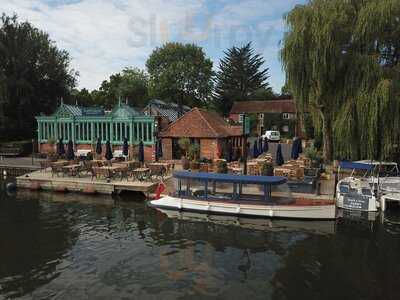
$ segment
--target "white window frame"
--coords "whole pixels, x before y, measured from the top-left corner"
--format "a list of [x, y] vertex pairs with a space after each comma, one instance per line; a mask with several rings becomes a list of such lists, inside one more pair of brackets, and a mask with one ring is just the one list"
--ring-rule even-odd
[[291, 114], [289, 113], [283, 113], [282, 116], [283, 119], [287, 120], [291, 119]]
[[244, 115], [245, 114], [239, 114], [238, 122], [241, 123], [243, 123]]

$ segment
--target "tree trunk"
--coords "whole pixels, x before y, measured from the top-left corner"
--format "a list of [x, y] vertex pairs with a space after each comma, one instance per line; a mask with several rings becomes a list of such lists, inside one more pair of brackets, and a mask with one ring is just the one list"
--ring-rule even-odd
[[325, 163], [328, 163], [332, 161], [332, 145], [333, 135], [331, 118], [321, 111], [322, 123], [323, 143], [323, 158]]

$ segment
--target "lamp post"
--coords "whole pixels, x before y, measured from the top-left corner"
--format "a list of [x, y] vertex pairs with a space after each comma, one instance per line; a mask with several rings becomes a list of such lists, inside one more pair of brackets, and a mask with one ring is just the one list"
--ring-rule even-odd
[[32, 165], [34, 165], [34, 160], [35, 148], [34, 147], [35, 141], [36, 140], [32, 139], [32, 156], [31, 154], [32, 160]]

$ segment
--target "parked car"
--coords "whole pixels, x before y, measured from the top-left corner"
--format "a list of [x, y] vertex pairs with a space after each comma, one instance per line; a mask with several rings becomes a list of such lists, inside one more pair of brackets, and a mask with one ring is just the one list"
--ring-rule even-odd
[[267, 139], [268, 141], [273, 142], [279, 142], [280, 140], [280, 132], [278, 131], [271, 130], [267, 130], [263, 136], [262, 137]]

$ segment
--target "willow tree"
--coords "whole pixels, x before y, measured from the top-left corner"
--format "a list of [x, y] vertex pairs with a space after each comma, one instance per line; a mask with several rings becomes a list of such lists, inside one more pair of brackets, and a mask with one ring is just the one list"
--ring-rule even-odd
[[300, 109], [311, 109], [315, 127], [322, 131], [324, 160], [331, 160], [333, 154], [343, 158], [372, 158], [379, 159], [392, 157], [396, 153], [399, 142], [399, 93], [398, 80], [399, 76], [400, 34], [400, 2], [396, 0], [314, 0], [305, 5], [297, 6], [285, 16], [287, 28], [283, 41], [281, 57], [287, 77], [287, 83], [297, 100]]

